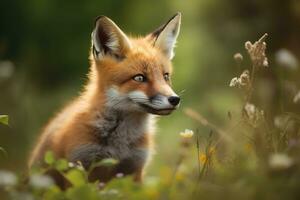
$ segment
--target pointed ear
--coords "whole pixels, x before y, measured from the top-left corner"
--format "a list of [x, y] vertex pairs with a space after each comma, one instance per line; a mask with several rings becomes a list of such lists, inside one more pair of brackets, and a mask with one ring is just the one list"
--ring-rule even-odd
[[181, 13], [177, 13], [166, 23], [158, 28], [157, 30], [150, 34], [147, 38], [148, 38], [152, 41], [154, 46], [158, 48], [171, 60], [174, 56], [174, 52], [173, 50], [175, 46], [178, 35], [180, 30], [181, 20]]
[[117, 58], [123, 58], [128, 50], [131, 48], [130, 40], [128, 38], [122, 31], [113, 21], [108, 18], [104, 16], [101, 16], [96, 19], [95, 23], [95, 27], [92, 33], [92, 48], [93, 54], [95, 59], [100, 59], [105, 55], [111, 55], [116, 57]]

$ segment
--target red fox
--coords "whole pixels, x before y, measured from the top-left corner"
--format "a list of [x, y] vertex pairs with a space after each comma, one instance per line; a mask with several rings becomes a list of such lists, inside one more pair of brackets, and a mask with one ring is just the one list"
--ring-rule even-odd
[[179, 106], [180, 98], [171, 88], [171, 81], [172, 67], [171, 60], [174, 55], [173, 51], [180, 28], [181, 14], [177, 13], [166, 23], [150, 34], [144, 37], [133, 38], [129, 37], [111, 20], [107, 17], [101, 16], [96, 19], [95, 27], [91, 35], [90, 66], [89, 79], [82, 94], [67, 106], [46, 126], [35, 147], [29, 159], [29, 167], [43, 164], [43, 158], [46, 151], [52, 151], [56, 158], [64, 158], [71, 162], [81, 162], [84, 168], [88, 169], [92, 162], [107, 158], [114, 158], [120, 162], [112, 169], [108, 170], [98, 167], [91, 172], [89, 180], [108, 181], [118, 173], [126, 175], [133, 175], [135, 181], [142, 181], [144, 168], [150, 159], [153, 147], [152, 140], [155, 124], [155, 115], [168, 115]]

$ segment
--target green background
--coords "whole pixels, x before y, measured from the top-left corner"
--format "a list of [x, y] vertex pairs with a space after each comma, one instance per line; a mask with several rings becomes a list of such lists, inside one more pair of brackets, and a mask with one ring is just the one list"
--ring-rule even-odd
[[[297, 57], [300, 53], [300, 2], [296, 0], [256, 0], [250, 1], [242, 0], [188, 0], [158, 1], [140, 0], [136, 1], [130, 0], [66, 1], [50, 0], [13, 0], [9, 1], [1, 0], [0, 18], [0, 114], [10, 115], [10, 127], [0, 126], [0, 146], [6, 149], [8, 156], [1, 155], [0, 168], [16, 169], [23, 171], [27, 158], [37, 136], [45, 123], [65, 104], [79, 93], [86, 80], [89, 65], [88, 58], [90, 43], [90, 35], [93, 28], [94, 20], [98, 15], [106, 15], [116, 22], [125, 32], [133, 36], [144, 35], [154, 30], [178, 11], [182, 12], [182, 26], [176, 49], [176, 55], [173, 61], [175, 73], [173, 79], [175, 91], [183, 91], [181, 108], [171, 115], [160, 119], [156, 136], [156, 154], [149, 168], [149, 173], [157, 174], [159, 166], [172, 164], [176, 155], [179, 137], [179, 132], [187, 128], [200, 131], [201, 134], [206, 134], [210, 131], [197, 125], [182, 112], [184, 108], [190, 107], [199, 112], [208, 119], [221, 126], [227, 121], [227, 112], [236, 110], [240, 102], [236, 90], [228, 87], [231, 78], [239, 74], [232, 57], [237, 52], [245, 53], [243, 45], [246, 40], [256, 41], [265, 32], [269, 33], [267, 54], [270, 60], [270, 67], [274, 70], [263, 72], [260, 76], [270, 81], [275, 92], [271, 98], [267, 100], [257, 97], [256, 100], [262, 102], [267, 113], [275, 114], [279, 112], [283, 103], [280, 97], [285, 96], [277, 85], [287, 77], [297, 82], [295, 87], [299, 87], [299, 71], [288, 71], [277, 64], [274, 55], [281, 48], [289, 49]], [[300, 108], [293, 106], [287, 106], [287, 110], [296, 110]], [[245, 64], [249, 62], [245, 55]], [[11, 72], [5, 75], [7, 68]], [[10, 60], [11, 64], [3, 63]]]

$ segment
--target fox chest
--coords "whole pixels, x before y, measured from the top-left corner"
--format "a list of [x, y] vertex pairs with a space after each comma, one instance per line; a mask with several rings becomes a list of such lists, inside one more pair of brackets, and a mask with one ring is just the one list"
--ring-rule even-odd
[[69, 160], [74, 161], [81, 161], [84, 166], [87, 167], [93, 162], [108, 158], [118, 159], [119, 163], [117, 171], [130, 174], [140, 168], [142, 168], [148, 159], [150, 152], [147, 144], [149, 129], [149, 119], [143, 116], [127, 116], [111, 115], [109, 116], [103, 116], [93, 123], [93, 134], [95, 138], [95, 142], [83, 145], [74, 149], [70, 156]]

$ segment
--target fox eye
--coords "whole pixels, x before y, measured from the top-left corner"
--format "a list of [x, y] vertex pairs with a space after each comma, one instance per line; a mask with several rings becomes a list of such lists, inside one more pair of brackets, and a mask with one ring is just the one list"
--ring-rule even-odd
[[164, 75], [164, 79], [167, 81], [171, 80], [170, 79], [170, 77], [169, 73], [165, 73]]
[[133, 81], [134, 80], [138, 82], [145, 82], [146, 81], [146, 77], [144, 75], [140, 74], [136, 75], [133, 77]]

